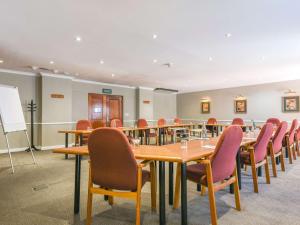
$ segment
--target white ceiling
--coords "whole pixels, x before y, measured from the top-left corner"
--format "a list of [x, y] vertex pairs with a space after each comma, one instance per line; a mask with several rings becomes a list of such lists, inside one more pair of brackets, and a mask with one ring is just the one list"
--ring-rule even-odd
[[[76, 0], [54, 0], [44, 1], [30, 0], [24, 1], [0, 0], [0, 58], [5, 62], [0, 64], [0, 68], [23, 70], [27, 64], [66, 72], [84, 79], [137, 86], [174, 88], [183, 91], [205, 90], [296, 79], [300, 79], [300, 0], [150, 0], [93, 0], [88, 1]], [[173, 63], [170, 68], [160, 65], [168, 62]], [[82, 42], [75, 42], [75, 36], [81, 36]], [[153, 39], [153, 34], [158, 34], [157, 39]], [[158, 63], [153, 63], [153, 59], [157, 59]], [[99, 64], [100, 60], [104, 60], [104, 64]], [[226, 37], [229, 32], [231, 37]], [[51, 59], [55, 64], [50, 64]]]

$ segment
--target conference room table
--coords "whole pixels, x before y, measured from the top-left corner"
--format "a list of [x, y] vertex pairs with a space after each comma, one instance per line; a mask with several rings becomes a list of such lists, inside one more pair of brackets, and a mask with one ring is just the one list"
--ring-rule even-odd
[[[212, 132], [212, 136], [215, 137], [215, 136], [219, 136], [220, 132], [222, 132], [223, 129], [231, 125], [232, 124], [218, 123], [216, 124], [205, 124], [206, 128], [210, 127]], [[246, 131], [246, 130], [248, 127], [250, 131], [251, 129], [252, 131], [253, 125], [249, 124], [246, 124], [242, 125], [238, 125], [244, 130], [242, 131]], [[197, 126], [195, 127], [200, 127], [202, 128], [204, 124], [202, 123], [196, 123], [195, 122], [194, 127]]]
[[[165, 201], [165, 162], [174, 163], [179, 163], [181, 167], [181, 224], [188, 224], [187, 215], [187, 190], [186, 167], [188, 162], [194, 161], [211, 156], [214, 152], [214, 149], [218, 141], [218, 137], [214, 138], [188, 141], [186, 149], [182, 147], [181, 143], [160, 146], [142, 145], [133, 148], [133, 152], [136, 159], [159, 161], [159, 211], [160, 225], [166, 224]], [[80, 204], [80, 188], [81, 166], [81, 157], [88, 154], [88, 146], [77, 146], [79, 147], [61, 148], [53, 150], [54, 153], [67, 154], [73, 154], [76, 156], [75, 165], [75, 174], [74, 197], [74, 213], [78, 215]], [[258, 134], [250, 131], [249, 133], [245, 134], [241, 144], [241, 147], [255, 142]], [[241, 189], [241, 170], [240, 155], [239, 151], [236, 158], [239, 184]], [[172, 197], [173, 195], [173, 182], [169, 188], [169, 192], [172, 191]], [[231, 185], [230, 192], [233, 193], [233, 189]]]

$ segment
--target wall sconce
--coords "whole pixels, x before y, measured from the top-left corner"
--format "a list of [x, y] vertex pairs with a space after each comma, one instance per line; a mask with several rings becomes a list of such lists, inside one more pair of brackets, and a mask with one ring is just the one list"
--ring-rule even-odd
[[236, 96], [235, 99], [236, 100], [246, 100], [246, 97], [240, 94]]

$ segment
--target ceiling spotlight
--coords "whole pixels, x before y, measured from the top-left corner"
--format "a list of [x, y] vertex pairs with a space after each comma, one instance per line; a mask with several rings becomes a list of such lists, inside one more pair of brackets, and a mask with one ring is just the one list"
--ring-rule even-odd
[[211, 57], [209, 57], [208, 60], [211, 61], [214, 59]]
[[227, 33], [226, 36], [228, 38], [232, 37], [232, 34], [231, 33]]
[[57, 70], [55, 69], [52, 71], [56, 74], [60, 71]]
[[111, 74], [112, 77], [115, 77], [115, 74]]
[[80, 41], [82, 40], [80, 36], [76, 36], [75, 40], [78, 42], [82, 42]]
[[100, 64], [104, 64], [104, 61], [102, 60], [100, 60]]
[[4, 63], [4, 60], [0, 59], [0, 62], [1, 64]]
[[158, 35], [157, 34], [153, 34], [153, 39], [157, 39]]
[[154, 58], [153, 63], [157, 63], [157, 59], [155, 59]]
[[51, 61], [48, 63], [53, 64], [54, 64], [54, 61]]
[[35, 70], [40, 69], [36, 66], [31, 66], [32, 70]]
[[263, 62], [265, 60], [265, 56], [262, 56], [261, 59]]

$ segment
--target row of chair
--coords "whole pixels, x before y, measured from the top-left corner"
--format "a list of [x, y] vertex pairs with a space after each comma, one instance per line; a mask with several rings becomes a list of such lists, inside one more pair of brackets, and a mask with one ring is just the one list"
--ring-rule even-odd
[[[151, 181], [151, 205], [152, 209], [156, 209], [156, 170], [154, 162], [148, 161], [138, 164], [134, 158], [132, 151], [132, 147], [129, 143], [125, 135], [119, 130], [106, 128], [96, 130], [90, 135], [88, 145], [90, 156], [90, 171], [88, 195], [88, 201], [87, 224], [91, 224], [91, 219], [92, 197], [95, 193], [109, 196], [109, 204], [113, 204], [113, 196], [128, 197], [136, 200], [136, 224], [140, 224], [140, 214], [141, 188], [147, 181]], [[236, 209], [241, 210], [238, 180], [235, 159], [243, 138], [243, 133], [240, 126], [229, 126], [221, 135], [216, 146], [214, 154], [209, 158], [198, 161], [194, 164], [187, 166], [187, 179], [201, 185], [203, 195], [207, 187], [208, 191], [211, 213], [211, 221], [213, 225], [217, 224], [217, 217], [214, 192], [224, 188], [233, 183], [236, 203]], [[269, 167], [268, 158], [270, 157], [272, 162], [273, 176], [277, 177], [276, 168], [276, 158], [280, 158], [281, 168], [283, 172], [285, 170], [283, 148], [285, 145], [291, 164], [293, 159], [296, 159], [296, 150], [299, 156], [299, 150], [300, 130], [297, 120], [293, 120], [292, 125], [287, 133], [288, 126], [287, 122], [283, 121], [268, 120], [261, 129], [256, 142], [244, 149], [241, 153], [242, 164], [251, 166], [254, 188], [254, 192], [258, 193], [257, 169], [264, 165], [267, 183], [270, 183]], [[175, 191], [174, 208], [179, 207], [180, 169], [180, 165], [177, 166]], [[150, 164], [150, 172], [141, 169]], [[102, 171], [110, 171], [109, 173]]]

